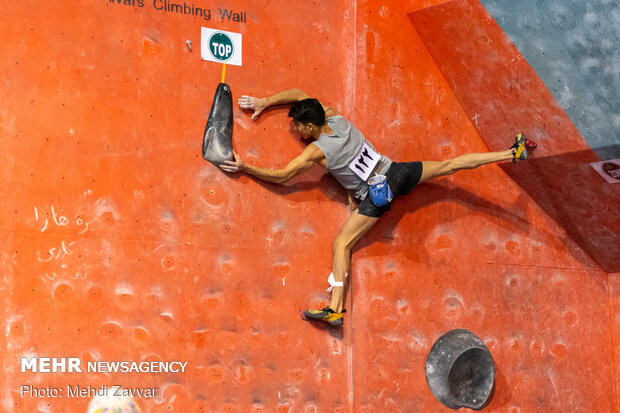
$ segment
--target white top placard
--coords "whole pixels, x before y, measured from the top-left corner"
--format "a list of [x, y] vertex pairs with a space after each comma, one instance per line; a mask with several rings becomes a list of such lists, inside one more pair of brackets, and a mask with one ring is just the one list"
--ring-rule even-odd
[[242, 34], [201, 27], [201, 56], [203, 60], [239, 66], [242, 66]]

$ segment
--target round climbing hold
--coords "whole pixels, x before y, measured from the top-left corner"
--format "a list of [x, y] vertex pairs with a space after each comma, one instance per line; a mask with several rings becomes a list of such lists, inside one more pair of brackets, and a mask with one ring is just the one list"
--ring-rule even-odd
[[432, 347], [427, 357], [425, 365], [425, 374], [430, 390], [439, 401], [446, 406], [455, 409], [464, 407], [479, 409], [484, 406], [491, 393], [493, 387], [495, 371], [493, 359], [488, 349], [479, 337], [467, 330], [463, 329], [455, 329], [441, 336]]

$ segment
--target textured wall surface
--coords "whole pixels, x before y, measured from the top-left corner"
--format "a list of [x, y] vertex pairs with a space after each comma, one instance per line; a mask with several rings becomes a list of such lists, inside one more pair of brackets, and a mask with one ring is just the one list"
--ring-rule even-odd
[[[222, 66], [199, 59], [201, 26], [243, 33], [243, 67], [228, 66], [226, 79], [236, 100], [242, 93], [261, 97], [289, 87], [298, 87], [352, 119], [378, 150], [396, 160], [435, 160], [510, 146], [515, 131], [510, 123], [492, 143], [468, 113], [469, 108], [429, 44], [424, 30], [409, 20], [408, 12], [438, 22], [446, 19], [446, 1], [379, 2], [319, 0], [306, 4], [276, 0], [193, 3], [212, 12], [210, 19], [161, 10], [162, 2], [79, 0], [49, 3], [26, 1], [1, 3], [0, 126], [3, 151], [0, 173], [4, 196], [0, 197], [0, 299], [2, 315], [0, 342], [0, 410], [8, 412], [85, 412], [90, 397], [67, 397], [66, 386], [122, 385], [131, 388], [157, 388], [157, 396], [137, 399], [144, 412], [450, 412], [433, 397], [424, 379], [424, 360], [435, 340], [452, 328], [467, 328], [481, 337], [495, 358], [496, 389], [485, 412], [616, 411], [618, 283], [512, 175], [526, 164], [489, 165], [424, 184], [396, 203], [354, 250], [344, 327], [338, 330], [301, 321], [298, 311], [327, 304], [326, 280], [331, 268], [331, 243], [349, 214], [343, 189], [318, 166], [285, 185], [269, 185], [244, 175], [228, 176], [202, 159], [200, 152], [204, 127]], [[246, 161], [263, 167], [282, 167], [303, 149], [283, 108], [266, 110], [256, 121], [235, 106], [234, 146]], [[35, 357], [76, 357], [88, 361], [187, 361], [185, 373], [21, 373], [20, 358]], [[65, 388], [64, 397], [34, 397], [20, 392], [22, 386]], [[246, 21], [221, 20], [219, 8], [246, 15]], [[590, 148], [577, 131], [570, 142], [584, 151]], [[548, 136], [539, 154], [557, 145], [556, 136]], [[442, 46], [458, 46], [458, 37]], [[614, 222], [606, 229], [618, 233]], [[503, 129], [500, 120], [491, 129]]]
[[568, 114], [592, 149], [604, 159], [620, 158], [620, 97], [620, 50], [615, 46], [620, 40], [620, 3], [614, 0], [597, 0], [585, 2], [574, 0], [554, 0], [541, 2], [531, 1], [482, 0], [481, 3], [498, 23], [545, 83], [562, 108]]
[[620, 272], [620, 210], [609, 206], [620, 204], [620, 186], [608, 183], [595, 172], [590, 163], [603, 160], [582, 136], [575, 125], [525, 58], [477, 1], [454, 1], [410, 14], [413, 23], [455, 95], [489, 148], [496, 150], [504, 148], [510, 134], [523, 133], [541, 145], [530, 153], [530, 161], [516, 168], [507, 163], [501, 166], [509, 176], [537, 202], [589, 254], [608, 272]]

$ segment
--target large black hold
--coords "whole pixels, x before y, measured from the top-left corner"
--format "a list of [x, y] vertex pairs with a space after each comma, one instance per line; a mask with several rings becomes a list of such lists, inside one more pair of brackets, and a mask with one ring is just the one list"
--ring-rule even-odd
[[219, 83], [215, 93], [211, 109], [204, 133], [202, 148], [202, 157], [217, 166], [228, 160], [233, 160], [232, 136], [233, 122], [232, 96], [230, 88], [226, 83]]
[[430, 389], [437, 399], [446, 406], [454, 409], [465, 407], [476, 409], [482, 408], [487, 401], [493, 388], [495, 373], [494, 363], [491, 354], [483, 342], [473, 333], [464, 329], [457, 329], [449, 332], [440, 337], [432, 347], [427, 357], [425, 365], [425, 376]]

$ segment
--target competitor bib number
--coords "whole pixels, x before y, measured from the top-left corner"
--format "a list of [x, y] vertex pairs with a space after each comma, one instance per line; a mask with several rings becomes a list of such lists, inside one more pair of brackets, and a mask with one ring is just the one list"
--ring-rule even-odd
[[365, 143], [363, 143], [362, 147], [356, 156], [353, 160], [349, 165], [349, 167], [358, 177], [364, 181], [366, 181], [380, 160], [380, 155], [378, 154], [370, 147]]

